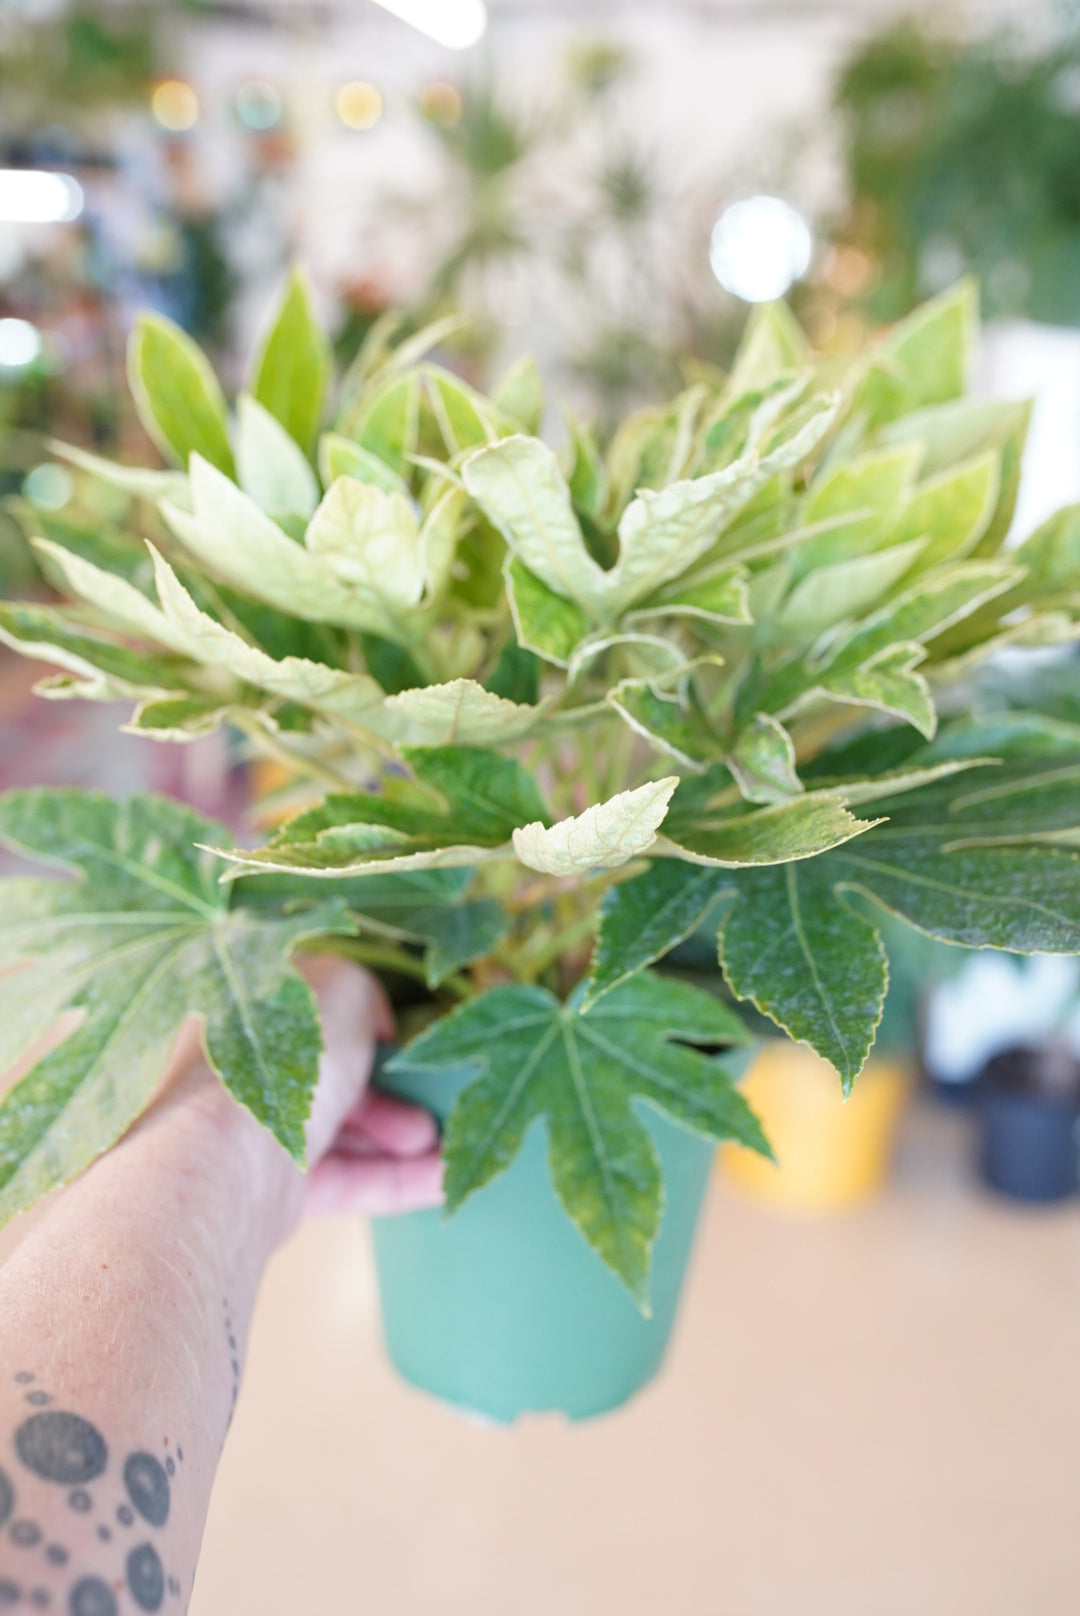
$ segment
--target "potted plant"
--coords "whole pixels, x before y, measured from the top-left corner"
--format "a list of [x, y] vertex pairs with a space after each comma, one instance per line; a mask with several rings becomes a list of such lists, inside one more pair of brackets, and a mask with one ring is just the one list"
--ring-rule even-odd
[[[888, 975], [874, 904], [949, 942], [1017, 950], [1080, 951], [1079, 750], [1069, 729], [1022, 710], [971, 719], [971, 683], [989, 652], [1074, 635], [1080, 612], [1080, 512], [1067, 510], [1012, 555], [1000, 553], [1017, 486], [1023, 414], [963, 396], [976, 315], [970, 284], [926, 306], [840, 375], [819, 368], [785, 309], [758, 311], [729, 378], [627, 419], [604, 455], [576, 422], [561, 461], [536, 434], [543, 408], [535, 368], [520, 363], [487, 399], [424, 358], [422, 336], [391, 350], [377, 333], [329, 402], [328, 355], [301, 278], [293, 277], [231, 416], [213, 373], [186, 336], [151, 316], [132, 335], [131, 378], [143, 421], [173, 469], [144, 470], [57, 451], [132, 496], [126, 530], [52, 525], [35, 546], [67, 604], [2, 606], [5, 641], [60, 669], [40, 687], [46, 697], [133, 698], [132, 732], [178, 744], [228, 724], [287, 771], [265, 846], [234, 847], [225, 829], [168, 800], [23, 790], [0, 799], [0, 837], [74, 879], [8, 881], [0, 914], [0, 991], [0, 1056], [5, 1064], [69, 1009], [80, 1025], [13, 1088], [0, 1110], [0, 1217], [8, 1218], [109, 1148], [148, 1101], [183, 1017], [201, 1015], [205, 1053], [229, 1090], [299, 1159], [320, 1042], [314, 1003], [291, 961], [298, 950], [335, 948], [416, 989], [411, 1036], [382, 1077], [445, 1118], [447, 1212], [392, 1220], [376, 1230], [389, 1344], [404, 1372], [443, 1396], [504, 1420], [529, 1407], [589, 1414], [621, 1401], [656, 1369], [669, 1327], [715, 1140], [769, 1147], [735, 1080], [748, 1033], [732, 1002], [746, 999], [833, 1064], [848, 1090], [872, 1046]], [[691, 984], [659, 962], [711, 916], [728, 991]]]

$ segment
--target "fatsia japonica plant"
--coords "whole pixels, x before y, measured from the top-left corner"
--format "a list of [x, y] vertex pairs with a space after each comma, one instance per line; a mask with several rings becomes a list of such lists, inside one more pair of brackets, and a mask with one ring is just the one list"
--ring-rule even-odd
[[[0, 632], [11, 647], [60, 669], [39, 687], [44, 697], [133, 701], [132, 732], [179, 744], [225, 725], [279, 766], [264, 846], [234, 846], [224, 828], [168, 800], [28, 790], [0, 798], [0, 837], [69, 877], [5, 882], [0, 979], [0, 1057], [6, 1064], [70, 1010], [78, 1025], [13, 1087], [0, 1110], [0, 1216], [8, 1217], [108, 1147], [148, 1102], [183, 1017], [201, 1015], [206, 1055], [229, 1089], [299, 1160], [320, 1042], [314, 1001], [293, 963], [296, 951], [332, 948], [417, 987], [423, 1024], [395, 1059], [409, 1067], [475, 1070], [445, 1128], [449, 1210], [508, 1167], [533, 1122], [546, 1121], [554, 1190], [587, 1241], [647, 1307], [649, 1260], [662, 1209], [661, 1170], [636, 1106], [643, 1101], [703, 1135], [769, 1148], [718, 1052], [749, 1037], [732, 1001], [746, 1001], [833, 1063], [846, 1090], [870, 1052], [888, 984], [881, 911], [955, 944], [1023, 951], [1080, 952], [1080, 722], [985, 694], [984, 668], [999, 650], [1064, 644], [1080, 633], [1080, 507], [1063, 511], [1017, 548], [1006, 551], [1028, 411], [964, 394], [977, 311], [966, 283], [927, 305], [853, 361], [816, 362], [784, 307], [757, 312], [729, 377], [629, 417], [602, 454], [589, 430], [570, 418], [558, 454], [538, 436], [543, 406], [535, 367], [519, 363], [488, 399], [428, 359], [440, 328], [400, 341], [382, 325], [336, 389], [302, 277], [293, 277], [233, 410], [191, 340], [153, 315], [137, 323], [129, 363], [141, 419], [172, 470], [112, 465], [70, 448], [56, 451], [128, 499], [120, 525], [88, 527], [38, 512], [34, 542], [63, 605], [4, 604]], [[666, 955], [706, 926], [718, 944], [715, 992], [689, 983]]]

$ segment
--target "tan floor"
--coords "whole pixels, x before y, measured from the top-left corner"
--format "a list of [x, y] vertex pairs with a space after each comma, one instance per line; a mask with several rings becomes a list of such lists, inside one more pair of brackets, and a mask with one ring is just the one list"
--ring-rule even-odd
[[401, 1385], [380, 1356], [372, 1275], [363, 1234], [348, 1223], [309, 1227], [276, 1261], [260, 1301], [243, 1398], [219, 1475], [192, 1616], [418, 1616], [616, 1616], [697, 1613], [749, 1616], [1072, 1616], [1080, 1611], [1080, 1221], [1074, 1209], [1030, 1213], [985, 1199], [967, 1180], [965, 1120], [922, 1108], [907, 1123], [896, 1182], [881, 1200], [856, 1214], [803, 1222], [740, 1201], [720, 1183], [710, 1204], [675, 1349], [661, 1381], [624, 1412], [584, 1428], [539, 1419], [507, 1431], [474, 1427]]

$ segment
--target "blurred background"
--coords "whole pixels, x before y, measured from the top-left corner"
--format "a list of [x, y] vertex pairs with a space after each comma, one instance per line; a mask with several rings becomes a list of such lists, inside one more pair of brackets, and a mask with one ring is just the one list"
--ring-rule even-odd
[[[53, 437], [137, 462], [153, 458], [127, 400], [123, 345], [135, 311], [155, 306], [191, 330], [232, 384], [289, 263], [304, 260], [343, 364], [394, 310], [402, 331], [451, 315], [442, 357], [482, 387], [526, 351], [537, 355], [550, 389], [599, 425], [728, 361], [751, 304], [786, 295], [819, 349], [842, 353], [968, 271], [980, 277], [985, 324], [975, 385], [983, 392], [1036, 400], [1014, 539], [1080, 493], [1080, 3], [986, 0], [916, 11], [888, 0], [142, 0], [3, 0], [0, 4], [0, 595], [46, 594], [26, 539], [59, 523], [108, 528], [119, 512], [49, 459]], [[964, 955], [896, 926], [888, 938], [894, 973], [878, 1054], [845, 1108], [835, 1078], [804, 1051], [770, 1043], [747, 1081], [780, 1157], [779, 1169], [724, 1151], [672, 1359], [662, 1380], [624, 1411], [581, 1431], [550, 1420], [495, 1432], [470, 1425], [397, 1383], [381, 1355], [374, 1285], [364, 1232], [347, 1223], [311, 1227], [276, 1260], [259, 1309], [247, 1382], [223, 1464], [192, 1610], [199, 1616], [445, 1612], [634, 1616], [658, 1608], [739, 1616], [1069, 1613], [1080, 1609], [1073, 1498], [1080, 1446], [1080, 1221], [1077, 1217], [1077, 1118], [1080, 1113], [1080, 973], [1074, 960]], [[252, 789], [242, 754], [222, 738], [180, 749], [120, 735], [114, 708], [33, 699], [31, 666], [0, 650], [0, 784], [61, 783], [169, 790], [214, 813], [239, 814]], [[1080, 723], [1080, 665], [1067, 657], [1045, 671], [1058, 717]]]

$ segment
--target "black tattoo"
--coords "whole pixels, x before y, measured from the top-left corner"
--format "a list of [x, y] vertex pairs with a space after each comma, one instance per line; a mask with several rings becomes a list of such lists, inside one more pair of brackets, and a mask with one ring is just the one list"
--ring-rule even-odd
[[130, 1455], [124, 1466], [123, 1478], [130, 1502], [141, 1517], [155, 1527], [162, 1527], [168, 1519], [170, 1507], [170, 1490], [168, 1477], [164, 1468], [156, 1458], [144, 1451]]
[[127, 1558], [126, 1573], [129, 1591], [140, 1609], [149, 1612], [156, 1612], [162, 1604], [165, 1590], [165, 1578], [161, 1561], [152, 1545], [147, 1543], [135, 1548]]
[[108, 1585], [97, 1577], [87, 1577], [80, 1580], [72, 1590], [69, 1602], [69, 1616], [117, 1616], [117, 1607], [115, 1599]]
[[237, 1353], [237, 1344], [233, 1329], [229, 1300], [227, 1296], [222, 1298], [226, 1337], [230, 1353], [231, 1389], [231, 1405], [229, 1419], [230, 1426], [238, 1399], [240, 1380], [240, 1369]]
[[15, 1432], [16, 1451], [24, 1466], [42, 1479], [68, 1486], [76, 1486], [94, 1480], [105, 1471], [109, 1453], [103, 1438], [93, 1425], [75, 1414], [51, 1410], [31, 1416]]
[[[94, 1509], [95, 1497], [89, 1489], [109, 1468], [109, 1449], [96, 1427], [79, 1415], [50, 1408], [27, 1418], [15, 1431], [14, 1448], [23, 1466], [41, 1479], [68, 1488], [67, 1503], [72, 1510], [84, 1515]], [[167, 1453], [163, 1463], [151, 1453], [141, 1450], [128, 1454], [121, 1471], [128, 1501], [115, 1506], [115, 1519], [121, 1526], [131, 1528], [138, 1518], [159, 1529], [168, 1522], [171, 1506], [171, 1481], [184, 1454], [178, 1446], [175, 1457]], [[182, 1588], [177, 1577], [167, 1575], [156, 1547], [145, 1541], [128, 1553], [124, 1568], [129, 1595], [141, 1612], [158, 1612], [167, 1592], [178, 1597]], [[112, 1583], [92, 1575], [79, 1578], [67, 1597], [66, 1616], [119, 1616], [115, 1589], [122, 1587], [119, 1575]], [[7, 1473], [0, 1469], [0, 1528], [6, 1527], [10, 1542], [31, 1549], [43, 1542], [41, 1527], [29, 1519], [10, 1520], [16, 1508], [15, 1488]], [[52, 1605], [53, 1593], [39, 1585], [26, 1592], [17, 1582], [0, 1578], [0, 1609], [27, 1601], [40, 1609]], [[52, 1567], [68, 1565], [70, 1553], [62, 1544], [51, 1542], [44, 1545], [44, 1558]], [[39, 1409], [53, 1401], [51, 1393], [37, 1388], [24, 1396]], [[101, 1543], [113, 1542], [112, 1527], [101, 1523], [95, 1531]], [[13, 1378], [22, 1387], [35, 1381], [34, 1373], [22, 1370]]]

